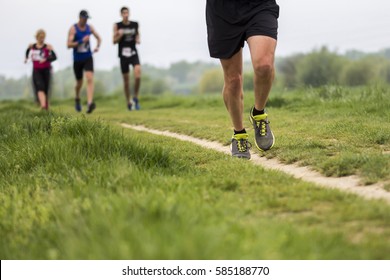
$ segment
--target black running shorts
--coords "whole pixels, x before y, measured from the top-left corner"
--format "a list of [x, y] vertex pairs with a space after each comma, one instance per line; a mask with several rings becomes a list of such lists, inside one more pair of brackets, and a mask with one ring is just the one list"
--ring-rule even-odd
[[81, 80], [83, 77], [83, 71], [88, 71], [93, 72], [94, 70], [93, 57], [90, 57], [86, 59], [81, 61], [74, 61], [73, 68], [76, 79], [77, 80]]
[[206, 17], [208, 36], [208, 43], [210, 56], [215, 58], [226, 59], [230, 58], [240, 50], [244, 46], [244, 42], [251, 36], [260, 35], [271, 37], [277, 40], [278, 28], [279, 7], [275, 0], [207, 0], [206, 9]]
[[43, 69], [35, 69], [34, 68], [32, 78], [33, 76], [33, 82], [34, 88], [36, 95], [39, 91], [43, 91], [47, 97], [49, 89], [51, 74], [51, 69], [49, 68], [45, 68]]
[[122, 74], [126, 74], [129, 73], [130, 69], [129, 65], [132, 65], [133, 67], [140, 64], [140, 62], [138, 54], [136, 54], [130, 57], [120, 57], [120, 62], [121, 70]]

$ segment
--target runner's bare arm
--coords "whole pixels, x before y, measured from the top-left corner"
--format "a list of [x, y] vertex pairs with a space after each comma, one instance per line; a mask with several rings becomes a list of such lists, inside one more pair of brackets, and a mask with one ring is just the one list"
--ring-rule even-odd
[[94, 48], [94, 52], [98, 52], [99, 48], [100, 48], [101, 42], [102, 41], [100, 36], [96, 31], [93, 26], [90, 25], [91, 32], [97, 40], [97, 45], [95, 49]]
[[117, 24], [114, 24], [113, 33], [113, 44], [115, 44], [119, 43], [119, 42], [123, 35], [123, 31], [120, 29], [118, 29]]
[[76, 31], [73, 25], [70, 29], [68, 34], [67, 45], [68, 48], [74, 48], [78, 46], [79, 42], [73, 42]]
[[140, 38], [139, 26], [138, 28], [136, 38], [136, 43], [139, 44], [141, 43]]

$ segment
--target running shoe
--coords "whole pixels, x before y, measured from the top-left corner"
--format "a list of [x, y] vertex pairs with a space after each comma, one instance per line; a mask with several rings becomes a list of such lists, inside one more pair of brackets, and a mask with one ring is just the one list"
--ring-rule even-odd
[[249, 137], [247, 133], [243, 133], [239, 134], [234, 134], [231, 140], [231, 148], [232, 156], [234, 157], [248, 159], [248, 161], [251, 157], [250, 151], [249, 151], [251, 147], [251, 143], [248, 140]]
[[131, 99], [127, 105], [129, 111], [132, 111], [133, 109], [133, 101], [132, 103]]
[[259, 115], [253, 116], [253, 110], [253, 106], [250, 112], [250, 120], [253, 126], [255, 134], [255, 144], [257, 148], [261, 151], [265, 151], [271, 149], [274, 145], [275, 140], [272, 132], [269, 125], [268, 116], [266, 113]]
[[96, 108], [96, 104], [94, 103], [90, 103], [92, 104], [88, 105], [88, 109], [86, 113], [89, 114], [93, 112], [93, 110], [97, 109]]
[[82, 108], [81, 103], [79, 98], [76, 98], [75, 101], [75, 109], [77, 112], [81, 112], [82, 110]]
[[133, 102], [135, 106], [135, 110], [140, 110], [140, 107], [138, 98], [134, 97], [133, 100]]

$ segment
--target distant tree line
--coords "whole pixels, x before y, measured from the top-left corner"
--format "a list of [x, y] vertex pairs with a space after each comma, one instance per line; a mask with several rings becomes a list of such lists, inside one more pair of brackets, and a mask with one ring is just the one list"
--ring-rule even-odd
[[[390, 84], [390, 48], [376, 53], [369, 54], [357, 51], [350, 51], [342, 55], [331, 51], [326, 46], [306, 54], [297, 54], [285, 57], [276, 57], [276, 76], [275, 87], [287, 88], [289, 89], [308, 86], [313, 87], [318, 87], [329, 84], [347, 86], [358, 86], [372, 84]], [[142, 77], [141, 94], [161, 94], [165, 92], [172, 92], [179, 94], [220, 92], [223, 85], [223, 76], [221, 68], [217, 61], [213, 63], [179, 61], [172, 64], [167, 68], [160, 68], [145, 64], [142, 68], [143, 75]], [[24, 99], [33, 97], [32, 90], [31, 77], [25, 76], [18, 79], [6, 78], [0, 75], [0, 100], [9, 99]], [[95, 91], [97, 95], [111, 95], [122, 91], [122, 78], [119, 68], [116, 67], [110, 70], [95, 70]], [[54, 98], [72, 98], [74, 94], [74, 78], [72, 69], [70, 67], [54, 73], [51, 93]], [[246, 61], [244, 65], [243, 86], [245, 91], [253, 91], [253, 73], [250, 63]]]
[[277, 69], [280, 75], [281, 83], [284, 87], [292, 88], [300, 86], [309, 86], [316, 87], [331, 84], [346, 86], [358, 86], [381, 83], [390, 84], [390, 49], [372, 54], [366, 54], [355, 51], [348, 52], [344, 55], [340, 55], [334, 52], [329, 51], [325, 46], [320, 49], [315, 50], [306, 55], [300, 54], [278, 60], [277, 65]]
[[[330, 51], [326, 46], [306, 54], [297, 54], [286, 57], [278, 57], [276, 60], [276, 77], [275, 86], [290, 89], [300, 87], [319, 87], [324, 85], [359, 86], [373, 84], [390, 84], [390, 48], [376, 53], [369, 54], [357, 51], [350, 51], [342, 55]], [[222, 71], [215, 69], [204, 73], [199, 85], [199, 92], [203, 93], [221, 91], [223, 84], [223, 80]], [[248, 62], [244, 66], [243, 84], [244, 90], [250, 91], [253, 90], [253, 73]]]

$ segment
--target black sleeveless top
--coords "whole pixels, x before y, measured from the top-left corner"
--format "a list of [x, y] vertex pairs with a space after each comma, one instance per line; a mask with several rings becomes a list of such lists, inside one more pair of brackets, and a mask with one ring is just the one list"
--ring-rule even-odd
[[122, 29], [123, 31], [123, 35], [121, 39], [118, 44], [118, 56], [122, 58], [128, 58], [132, 56], [137, 54], [136, 45], [136, 37], [138, 34], [138, 24], [139, 23], [130, 21], [129, 24], [125, 24], [122, 22], [118, 22], [117, 25], [117, 30]]

